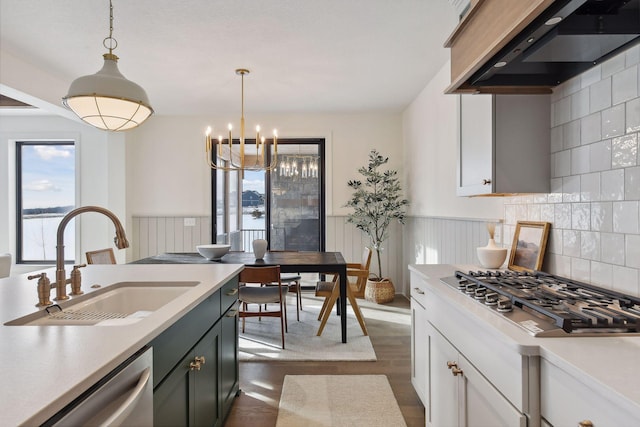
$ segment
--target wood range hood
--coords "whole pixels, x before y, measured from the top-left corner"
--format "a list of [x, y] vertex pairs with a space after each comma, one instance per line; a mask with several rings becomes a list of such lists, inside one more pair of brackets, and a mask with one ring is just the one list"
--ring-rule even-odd
[[524, 1], [502, 0], [471, 0], [470, 7], [444, 45], [451, 49], [451, 85], [446, 89], [446, 93], [542, 94], [551, 92], [552, 88], [640, 42], [640, 0], [530, 0]]

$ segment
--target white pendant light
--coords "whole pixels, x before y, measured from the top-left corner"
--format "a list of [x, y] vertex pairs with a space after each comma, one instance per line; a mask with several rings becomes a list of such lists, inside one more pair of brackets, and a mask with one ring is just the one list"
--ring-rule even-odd
[[104, 63], [102, 69], [95, 74], [80, 77], [73, 81], [67, 94], [63, 99], [63, 103], [85, 122], [93, 126], [104, 130], [117, 131], [129, 130], [143, 123], [153, 112], [146, 93], [142, 87], [124, 77], [119, 71], [117, 65], [118, 57], [112, 52], [117, 46], [117, 41], [112, 37], [113, 29], [113, 6], [110, 0], [110, 29], [109, 36], [103, 40], [103, 44], [110, 52], [103, 55]]

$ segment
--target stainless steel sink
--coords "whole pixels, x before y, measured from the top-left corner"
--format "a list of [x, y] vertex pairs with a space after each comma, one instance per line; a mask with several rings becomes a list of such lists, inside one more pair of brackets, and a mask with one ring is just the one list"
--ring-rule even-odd
[[52, 326], [75, 325], [126, 325], [136, 322], [162, 307], [195, 286], [199, 282], [120, 282], [104, 288], [46, 308], [35, 313], [4, 323], [8, 326]]

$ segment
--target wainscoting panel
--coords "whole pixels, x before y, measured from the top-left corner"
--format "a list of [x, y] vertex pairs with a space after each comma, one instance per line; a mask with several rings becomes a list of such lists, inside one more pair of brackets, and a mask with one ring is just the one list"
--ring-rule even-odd
[[135, 260], [168, 252], [196, 252], [196, 245], [210, 243], [211, 237], [211, 222], [209, 217], [165, 217], [133, 216], [133, 233], [129, 239], [132, 249], [132, 260]]
[[[409, 296], [409, 276], [406, 267], [410, 264], [470, 264], [479, 265], [476, 254], [476, 248], [487, 244], [489, 236], [486, 227], [487, 221], [497, 222], [497, 220], [451, 218], [433, 217], [408, 217], [403, 232], [403, 266], [403, 288], [397, 287], [397, 291]], [[495, 235], [496, 244], [500, 245], [502, 241], [502, 222], [496, 226]]]

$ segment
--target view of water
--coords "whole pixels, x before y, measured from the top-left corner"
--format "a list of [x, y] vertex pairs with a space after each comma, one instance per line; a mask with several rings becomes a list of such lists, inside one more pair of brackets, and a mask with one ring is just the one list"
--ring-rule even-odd
[[[23, 260], [55, 260], [56, 256], [56, 246], [57, 228], [64, 215], [55, 216], [49, 215], [34, 215], [23, 219]], [[74, 259], [75, 255], [75, 231], [74, 220], [71, 220], [66, 227], [64, 235], [65, 251], [65, 259]]]

